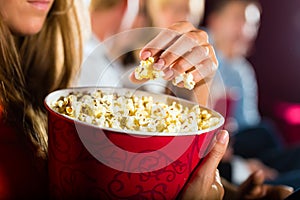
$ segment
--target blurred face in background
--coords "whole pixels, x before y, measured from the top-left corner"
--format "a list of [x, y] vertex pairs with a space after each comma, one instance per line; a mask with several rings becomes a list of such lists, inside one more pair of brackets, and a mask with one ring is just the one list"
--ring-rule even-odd
[[245, 56], [250, 49], [256, 37], [259, 26], [260, 18], [260, 10], [257, 5], [253, 4], [249, 4], [241, 1], [232, 1], [229, 3], [213, 16], [210, 21], [212, 34], [214, 35], [215, 41], [217, 45], [227, 45], [227, 47], [230, 47], [233, 54], [241, 55]]
[[155, 25], [159, 26], [160, 27], [166, 27], [175, 22], [180, 21], [187, 20], [189, 13], [189, 5], [187, 0], [176, 0], [173, 2], [172, 0], [172, 3], [161, 3], [158, 8], [158, 11], [153, 19]]
[[123, 0], [91, 0], [89, 7], [90, 14], [91, 26], [93, 32], [98, 38], [98, 39], [102, 41], [107, 38], [111, 36], [120, 32], [120, 29], [123, 17], [127, 7], [127, 1]]
[[160, 27], [167, 27], [176, 22], [181, 21], [190, 21], [196, 26], [198, 26], [198, 24], [203, 13], [204, 1], [202, 0], [147, 0], [147, 6], [149, 14], [153, 24], [153, 26]]
[[7, 24], [11, 31], [17, 34], [24, 35], [29, 35], [34, 34], [40, 31], [44, 23], [48, 13], [54, 1], [55, 0], [0, 0], [0, 15], [5, 24]]

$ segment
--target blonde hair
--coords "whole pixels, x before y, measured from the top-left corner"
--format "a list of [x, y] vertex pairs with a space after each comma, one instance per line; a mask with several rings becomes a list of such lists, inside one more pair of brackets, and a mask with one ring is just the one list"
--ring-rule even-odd
[[0, 104], [3, 108], [3, 117], [6, 122], [23, 131], [18, 131], [24, 133], [23, 135], [29, 142], [36, 155], [46, 158], [47, 152], [47, 121], [46, 112], [43, 103], [44, 97], [52, 91], [60, 88], [64, 88], [69, 86], [74, 75], [79, 68], [81, 60], [81, 52], [82, 46], [81, 41], [80, 28], [75, 7], [72, 0], [64, 0], [62, 1], [54, 1], [53, 5], [42, 29], [38, 34], [22, 37], [13, 35], [6, 24], [0, 19], [0, 84]]

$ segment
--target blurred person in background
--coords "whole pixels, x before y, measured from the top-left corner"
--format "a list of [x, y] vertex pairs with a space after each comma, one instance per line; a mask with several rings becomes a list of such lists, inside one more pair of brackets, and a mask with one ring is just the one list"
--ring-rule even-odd
[[[127, 53], [127, 48], [130, 51], [137, 49], [136, 45], [138, 45], [140, 41], [144, 42], [138, 46], [142, 46], [151, 39], [139, 39], [139, 37], [146, 37], [146, 34], [141, 34], [137, 31], [129, 32], [134, 28], [143, 27], [148, 24], [145, 20], [149, 19], [144, 16], [144, 0], [133, 0], [129, 1], [125, 0], [90, 0], [86, 2], [86, 7], [88, 7], [88, 11], [90, 22], [90, 35], [84, 47], [84, 61], [76, 83], [77, 86], [107, 86], [133, 88], [139, 87], [139, 89], [143, 89], [142, 86], [133, 83], [127, 78], [130, 74], [139, 63], [139, 50]], [[135, 56], [133, 60], [131, 60], [131, 54]], [[128, 63], [122, 59], [130, 59]], [[156, 35], [151, 34], [152, 38]]]
[[232, 131], [245, 129], [251, 126], [256, 126], [261, 120], [257, 105], [257, 83], [254, 70], [246, 58], [249, 54], [258, 31], [260, 20], [261, 11], [259, 5], [256, 1], [247, 0], [243, 1], [233, 0], [223, 0], [219, 1], [211, 0], [207, 0], [205, 16], [203, 22], [205, 28], [207, 28], [217, 52], [220, 67], [219, 71], [224, 84], [225, 84], [227, 96], [232, 99], [234, 106], [230, 112], [235, 120], [236, 127], [233, 127]]
[[[207, 0], [206, 4], [203, 24], [209, 33], [212, 44], [215, 48], [217, 57], [219, 62], [219, 71], [226, 90], [225, 94], [230, 104], [227, 116], [227, 127], [232, 132], [233, 138], [233, 147], [230, 147], [227, 153], [223, 160], [223, 175], [233, 182], [238, 183], [244, 181], [253, 170], [262, 169], [268, 181], [275, 184], [279, 183], [283, 184], [287, 184], [296, 188], [300, 186], [300, 162], [295, 161], [295, 157], [300, 154], [300, 148], [296, 148], [285, 150], [275, 129], [268, 121], [262, 120], [258, 110], [257, 95], [257, 83], [254, 71], [251, 64], [246, 59], [252, 49], [253, 42], [256, 38], [260, 22], [261, 9], [258, 1], [248, 0]], [[225, 163], [230, 163], [229, 170]], [[246, 159], [232, 155], [240, 155]], [[219, 80], [215, 79], [215, 86]], [[224, 174], [226, 170], [228, 173]]]
[[127, 8], [128, 0], [92, 0], [87, 3], [88, 11], [90, 22], [90, 28], [91, 30], [90, 35], [84, 47], [84, 62], [81, 69], [77, 82], [75, 84], [79, 86], [90, 86], [94, 85], [109, 86], [122, 86], [122, 83], [120, 81], [120, 77], [122, 74], [122, 67], [116, 63], [113, 64], [110, 57], [110, 52], [113, 45], [107, 46], [101, 42], [118, 33], [122, 30], [121, 27]]

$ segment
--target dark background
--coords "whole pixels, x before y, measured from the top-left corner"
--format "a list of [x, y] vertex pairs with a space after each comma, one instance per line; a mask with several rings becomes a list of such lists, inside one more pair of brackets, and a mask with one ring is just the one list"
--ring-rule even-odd
[[282, 100], [294, 102], [300, 102], [300, 54], [300, 0], [290, 0], [286, 1], [278, 0], [261, 0], [263, 11], [261, 21], [261, 25], [253, 54], [250, 58], [250, 60], [253, 64], [257, 75], [259, 86], [259, 96], [261, 112], [265, 113], [266, 111], [265, 106], [274, 100]]
[[[287, 131], [286, 123], [283, 119], [286, 111], [279, 105], [300, 105], [300, 20], [300, 0], [290, 0], [286, 1], [280, 0], [261, 0], [262, 10], [261, 25], [255, 45], [254, 53], [248, 58], [253, 65], [258, 79], [259, 99], [259, 108], [262, 115], [269, 117], [276, 121], [276, 122], [283, 131]], [[298, 117], [300, 121], [300, 111], [296, 109], [292, 117]], [[300, 129], [295, 130], [298, 132], [300, 138]], [[293, 124], [295, 127], [297, 124]]]

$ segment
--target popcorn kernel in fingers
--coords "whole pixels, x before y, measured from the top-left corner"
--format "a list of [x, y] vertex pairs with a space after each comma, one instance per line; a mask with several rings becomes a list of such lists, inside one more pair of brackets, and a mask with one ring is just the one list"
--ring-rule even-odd
[[193, 89], [195, 85], [195, 81], [192, 79], [194, 78], [192, 74], [190, 73], [184, 73], [180, 74], [174, 78], [172, 82], [174, 86], [176, 86], [181, 82], [183, 82], [184, 87], [187, 89], [191, 90]]
[[194, 88], [195, 84], [195, 83], [193, 79], [194, 78], [192, 74], [191, 73], [187, 73], [186, 75], [185, 73], [184, 86], [184, 87], [190, 90], [192, 90]]
[[146, 79], [148, 79], [153, 80], [163, 76], [163, 72], [158, 70], [153, 69], [154, 59], [153, 57], [150, 57], [146, 60], [144, 60], [140, 61], [140, 63], [138, 67], [136, 67], [135, 72], [135, 78], [139, 80]]
[[175, 77], [172, 81], [173, 85], [176, 86], [181, 82], [185, 81], [184, 80], [184, 78], [183, 74], [179, 74], [179, 75]]
[[[164, 77], [164, 73], [163, 72], [159, 70], [155, 70], [153, 67], [154, 63], [154, 58], [152, 57], [150, 57], [146, 60], [142, 60], [139, 65], [135, 70], [135, 78], [139, 80], [146, 79], [154, 80], [160, 77]], [[176, 86], [181, 82], [185, 83], [184, 84], [184, 87], [190, 90], [194, 89], [195, 83], [193, 79], [193, 75], [190, 73], [183, 73], [181, 74], [180, 74], [173, 79], [172, 83]]]

